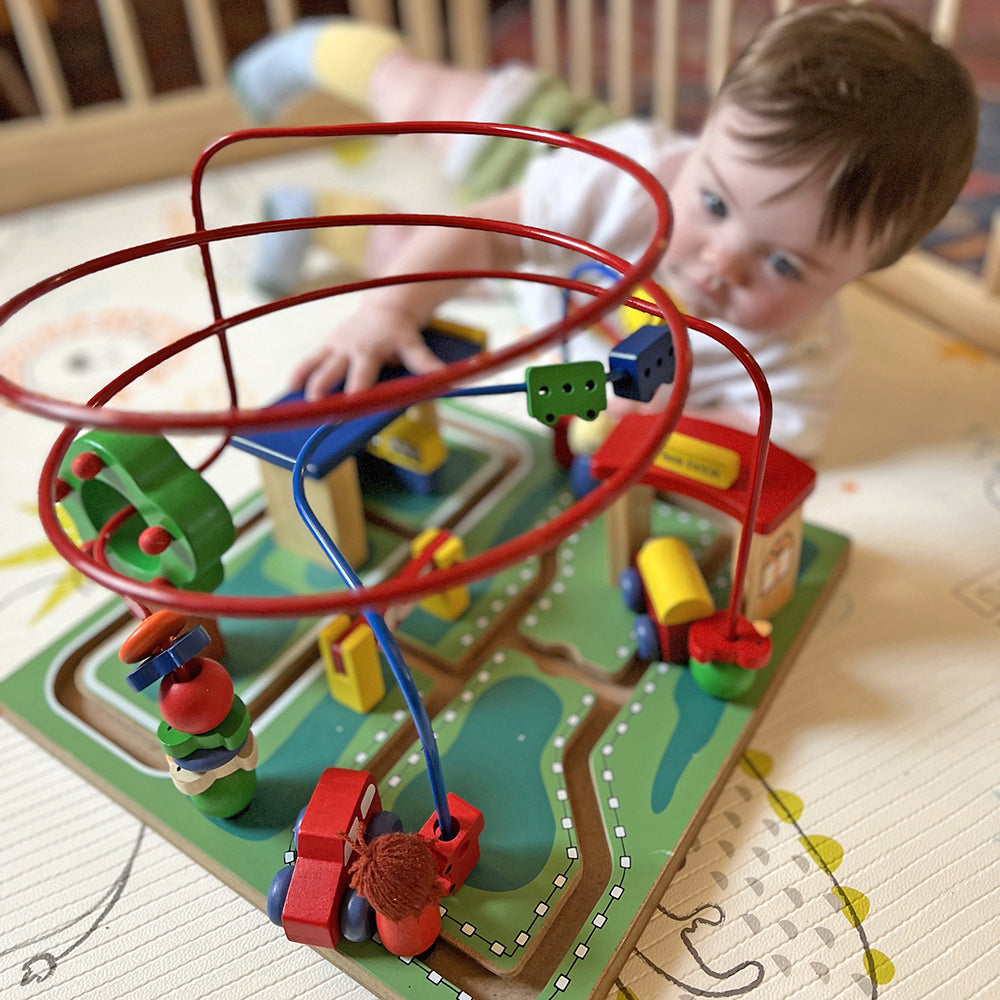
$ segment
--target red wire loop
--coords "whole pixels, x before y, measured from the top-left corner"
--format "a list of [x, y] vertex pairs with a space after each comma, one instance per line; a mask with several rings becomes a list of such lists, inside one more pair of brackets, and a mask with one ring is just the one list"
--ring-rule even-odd
[[[552, 548], [606, 508], [620, 493], [637, 481], [680, 415], [688, 390], [691, 362], [684, 317], [651, 276], [666, 247], [672, 220], [667, 194], [653, 175], [620, 153], [579, 137], [511, 125], [447, 122], [362, 124], [301, 129], [251, 129], [224, 137], [204, 151], [192, 174], [192, 201], [197, 231], [106, 254], [34, 284], [0, 307], [0, 326], [27, 305], [59, 287], [124, 263], [187, 247], [200, 247], [215, 321], [155, 352], [120, 375], [84, 405], [33, 392], [0, 376], [0, 394], [16, 407], [65, 425], [46, 461], [39, 486], [40, 519], [47, 536], [66, 561], [99, 584], [139, 602], [164, 605], [207, 616], [297, 617], [372, 607], [380, 609], [478, 579]], [[280, 597], [226, 596], [179, 590], [122, 576], [74, 545], [58, 521], [55, 511], [59, 467], [78, 431], [85, 427], [107, 427], [140, 433], [206, 433], [321, 424], [436, 397], [457, 384], [505, 368], [548, 345], [567, 340], [625, 302], [640, 285], [669, 325], [675, 344], [677, 369], [670, 400], [630, 462], [583, 498], [545, 524], [449, 568], [434, 571], [416, 580], [392, 580], [356, 591], [335, 591]], [[205, 228], [200, 186], [209, 161], [220, 150], [237, 142], [295, 136], [323, 138], [427, 133], [465, 133], [512, 138], [569, 148], [600, 158], [631, 175], [651, 200], [652, 234], [645, 250], [633, 264], [584, 241], [530, 225], [460, 216], [397, 214], [374, 214], [256, 222], [216, 229]], [[407, 377], [355, 394], [261, 409], [240, 408], [228, 345], [228, 332], [255, 318], [318, 299], [396, 283], [483, 277], [533, 281], [590, 294], [591, 300], [566, 317], [506, 347], [484, 353], [424, 375]], [[427, 272], [360, 281], [292, 296], [228, 317], [222, 316], [209, 247], [216, 242], [281, 230], [372, 224], [464, 227], [514, 235], [569, 249], [613, 268], [622, 277], [606, 288], [554, 276], [507, 271]], [[232, 403], [226, 410], [195, 412], [121, 410], [107, 405], [121, 390], [152, 369], [195, 344], [213, 337], [219, 341]]]

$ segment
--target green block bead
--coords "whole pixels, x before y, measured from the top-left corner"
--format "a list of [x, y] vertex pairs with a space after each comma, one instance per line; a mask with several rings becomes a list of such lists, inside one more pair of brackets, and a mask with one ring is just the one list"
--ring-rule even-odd
[[562, 364], [530, 367], [526, 369], [527, 405], [529, 415], [547, 425], [554, 425], [559, 417], [573, 415], [592, 421], [607, 406], [606, 377], [602, 364], [597, 361], [582, 361]]
[[249, 734], [251, 722], [248, 710], [240, 698], [234, 695], [232, 705], [228, 714], [219, 726], [200, 734], [188, 734], [172, 727], [165, 721], [160, 722], [157, 733], [161, 748], [166, 755], [175, 758], [188, 756], [197, 750], [221, 747], [231, 750], [236, 750], [245, 742]]

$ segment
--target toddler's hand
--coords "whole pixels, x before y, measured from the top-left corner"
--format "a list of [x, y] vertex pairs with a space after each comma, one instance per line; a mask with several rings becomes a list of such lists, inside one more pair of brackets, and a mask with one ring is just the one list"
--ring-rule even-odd
[[339, 325], [324, 346], [302, 361], [291, 376], [292, 389], [302, 389], [307, 400], [318, 400], [343, 380], [347, 393], [360, 391], [374, 384], [384, 363], [402, 363], [411, 373], [422, 374], [440, 368], [443, 364], [426, 345], [418, 327], [408, 315], [390, 307], [368, 306]]

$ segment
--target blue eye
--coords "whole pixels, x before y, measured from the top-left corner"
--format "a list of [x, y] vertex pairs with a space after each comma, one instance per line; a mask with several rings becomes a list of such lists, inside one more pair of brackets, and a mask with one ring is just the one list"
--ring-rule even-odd
[[701, 195], [702, 205], [708, 213], [719, 218], [726, 218], [728, 211], [726, 204], [718, 194], [708, 190], [702, 190]]
[[769, 258], [769, 263], [772, 269], [778, 274], [783, 277], [795, 280], [801, 280], [802, 274], [798, 267], [787, 257], [779, 253], [774, 253]]

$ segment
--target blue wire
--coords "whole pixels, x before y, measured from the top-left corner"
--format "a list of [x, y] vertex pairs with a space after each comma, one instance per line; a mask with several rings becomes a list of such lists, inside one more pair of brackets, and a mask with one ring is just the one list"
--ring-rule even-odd
[[[450, 839], [454, 833], [437, 745], [432, 726], [412, 675], [395, 638], [382, 616], [373, 609], [363, 608], [362, 612], [378, 644], [385, 654], [411, 715], [422, 747], [442, 839]], [[305, 496], [304, 487], [305, 468], [317, 448], [334, 429], [336, 425], [329, 425], [320, 428], [311, 435], [297, 457], [293, 472], [293, 496], [299, 514], [345, 583], [353, 590], [362, 589], [362, 582], [316, 517]]]
[[467, 396], [494, 395], [522, 392], [527, 392], [527, 386], [524, 382], [489, 386], [481, 386], [465, 387], [451, 390], [443, 395], [442, 398], [455, 398]]
[[[424, 705], [399, 645], [382, 616], [370, 608], [363, 608], [362, 612], [378, 644], [384, 652], [409, 710], [422, 746], [439, 826], [444, 840], [450, 839], [453, 828], [436, 740]], [[299, 452], [293, 470], [293, 498], [300, 516], [346, 585], [353, 590], [362, 589], [363, 583], [319, 521], [307, 500], [304, 489], [305, 468], [320, 445], [336, 428], [335, 424], [316, 429]], [[482, 395], [496, 395], [527, 391], [526, 383], [518, 383], [454, 389], [444, 395], [451, 398]], [[608, 373], [612, 380], [617, 373]]]
[[[570, 273], [569, 278], [574, 281], [582, 281], [589, 272], [595, 272], [600, 276], [606, 278], [612, 282], [621, 279], [621, 273], [599, 261], [585, 261], [573, 269]], [[563, 306], [563, 316], [568, 315], [571, 293], [569, 288], [564, 288], [562, 292]], [[564, 361], [568, 359], [568, 345], [564, 342], [562, 346]]]

